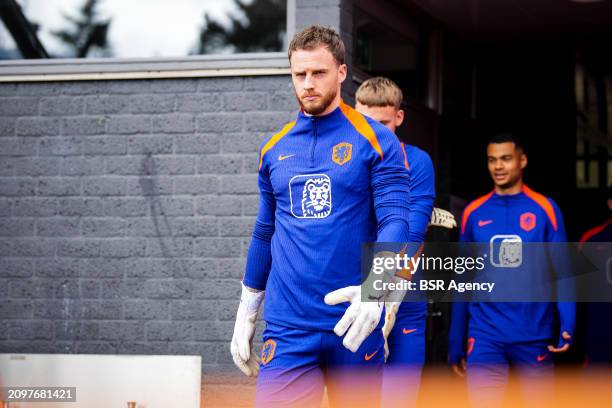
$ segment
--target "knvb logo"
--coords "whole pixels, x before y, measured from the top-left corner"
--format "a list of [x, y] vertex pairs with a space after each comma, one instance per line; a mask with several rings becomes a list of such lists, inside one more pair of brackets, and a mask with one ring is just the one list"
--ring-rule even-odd
[[490, 240], [490, 261], [492, 265], [496, 267], [515, 268], [519, 267], [522, 263], [522, 240], [520, 236], [516, 235], [495, 235]]

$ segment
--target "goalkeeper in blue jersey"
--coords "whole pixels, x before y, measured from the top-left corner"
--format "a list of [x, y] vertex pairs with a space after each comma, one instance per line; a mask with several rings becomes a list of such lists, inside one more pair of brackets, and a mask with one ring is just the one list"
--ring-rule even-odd
[[[363, 406], [379, 402], [384, 356], [384, 339], [381, 331], [385, 292], [369, 294], [370, 301], [361, 301], [361, 246], [368, 242], [407, 242], [409, 238], [410, 193], [408, 172], [400, 143], [391, 131], [379, 123], [364, 116], [342, 102], [339, 91], [348, 71], [344, 61], [344, 45], [335, 30], [319, 26], [311, 26], [296, 34], [288, 48], [293, 86], [301, 109], [295, 120], [284, 125], [281, 130], [267, 137], [261, 146], [259, 169], [260, 206], [247, 258], [247, 263], [231, 347], [234, 362], [247, 375], [258, 375], [255, 403], [259, 406], [319, 406], [326, 385], [331, 406]], [[263, 346], [259, 362], [252, 348], [256, 316], [265, 295]], [[395, 269], [390, 268], [383, 275], [394, 279]], [[361, 387], [356, 380], [367, 380]]]

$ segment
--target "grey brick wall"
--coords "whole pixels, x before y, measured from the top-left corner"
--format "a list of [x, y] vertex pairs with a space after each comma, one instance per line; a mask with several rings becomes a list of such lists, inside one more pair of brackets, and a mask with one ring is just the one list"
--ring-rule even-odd
[[208, 373], [230, 365], [229, 346], [247, 247], [257, 208], [257, 168], [258, 146], [264, 136], [294, 117], [297, 108], [288, 76], [270, 77], [0, 84], [0, 352], [200, 354]]

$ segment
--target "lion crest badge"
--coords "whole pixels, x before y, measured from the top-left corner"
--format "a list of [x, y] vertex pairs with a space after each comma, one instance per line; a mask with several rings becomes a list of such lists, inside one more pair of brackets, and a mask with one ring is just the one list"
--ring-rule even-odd
[[336, 163], [340, 165], [344, 165], [346, 163], [351, 160], [352, 154], [352, 145], [346, 142], [342, 142], [334, 146], [332, 150], [332, 160]]

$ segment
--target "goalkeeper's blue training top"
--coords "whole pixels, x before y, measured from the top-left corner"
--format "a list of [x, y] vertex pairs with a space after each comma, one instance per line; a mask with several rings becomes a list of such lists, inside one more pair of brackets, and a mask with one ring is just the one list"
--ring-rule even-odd
[[370, 242], [407, 242], [409, 238], [409, 211], [410, 207], [409, 176], [405, 154], [394, 134], [380, 123], [364, 116], [342, 102], [333, 112], [323, 116], [309, 116], [300, 111], [296, 120], [285, 125], [282, 130], [268, 138], [261, 146], [259, 172], [260, 206], [248, 254], [244, 284], [250, 288], [266, 289], [264, 319], [268, 322], [289, 327], [318, 330], [332, 330], [347, 308], [347, 303], [328, 307], [323, 299], [327, 293], [343, 287], [361, 284], [361, 245]]

